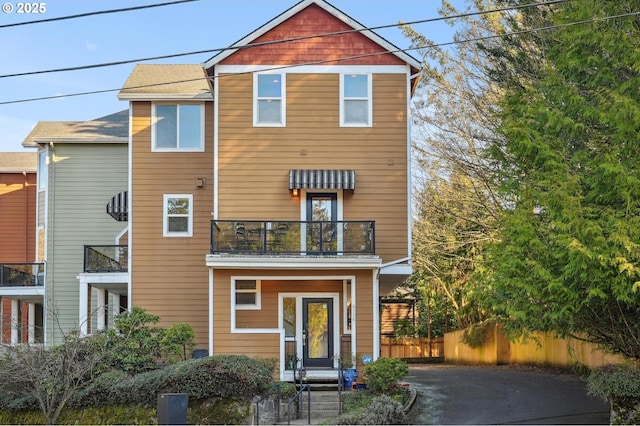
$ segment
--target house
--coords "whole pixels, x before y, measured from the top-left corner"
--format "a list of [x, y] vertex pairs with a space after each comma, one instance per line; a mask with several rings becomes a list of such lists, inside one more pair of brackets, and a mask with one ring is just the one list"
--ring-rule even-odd
[[88, 334], [92, 329], [106, 327], [113, 316], [128, 306], [129, 279], [127, 268], [127, 218], [118, 210], [125, 205], [128, 180], [128, 156], [129, 112], [125, 111], [86, 122], [39, 122], [23, 142], [23, 147], [37, 149], [38, 163], [38, 182], [36, 228], [37, 257], [44, 265], [44, 292], [40, 295], [43, 311], [44, 344], [49, 345], [60, 343], [66, 334], [77, 328]]
[[22, 342], [34, 343], [41, 340], [42, 312], [42, 277], [43, 265], [36, 256], [36, 196], [37, 190], [36, 171], [37, 157], [35, 153], [27, 152], [0, 152], [0, 324], [1, 328], [0, 343], [11, 344]]
[[161, 318], [161, 326], [185, 321], [194, 327], [198, 347], [212, 354], [242, 354], [278, 359], [281, 379], [291, 380], [294, 368], [305, 367], [308, 377], [336, 377], [339, 360], [358, 355], [380, 356], [379, 297], [392, 291], [411, 273], [410, 150], [409, 104], [421, 63], [323, 0], [303, 0], [204, 63], [172, 65], [137, 64], [119, 93], [119, 99], [129, 102], [130, 126], [129, 144], [128, 235], [130, 288], [128, 304], [141, 306]]

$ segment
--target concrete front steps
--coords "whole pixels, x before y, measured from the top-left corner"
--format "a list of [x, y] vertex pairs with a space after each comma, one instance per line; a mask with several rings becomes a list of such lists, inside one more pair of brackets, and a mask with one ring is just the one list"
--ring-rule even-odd
[[[324, 388], [312, 388], [311, 392], [304, 391], [301, 398], [299, 414], [292, 411], [290, 424], [308, 424], [308, 419], [309, 407], [308, 402], [308, 395], [312, 396], [310, 408], [311, 420], [310, 424], [316, 425], [326, 419], [339, 416], [339, 394], [334, 385], [334, 390], [318, 390]], [[281, 418], [279, 424], [288, 424], [287, 412], [281, 413]]]

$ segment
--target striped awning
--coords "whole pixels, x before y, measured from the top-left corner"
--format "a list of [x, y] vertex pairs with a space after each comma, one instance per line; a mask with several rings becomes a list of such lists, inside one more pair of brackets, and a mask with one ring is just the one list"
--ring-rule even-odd
[[355, 170], [308, 170], [292, 169], [289, 173], [289, 189], [338, 189], [355, 190]]
[[119, 193], [111, 198], [110, 202], [106, 205], [106, 212], [111, 216], [117, 221], [128, 221], [128, 192], [124, 191]]

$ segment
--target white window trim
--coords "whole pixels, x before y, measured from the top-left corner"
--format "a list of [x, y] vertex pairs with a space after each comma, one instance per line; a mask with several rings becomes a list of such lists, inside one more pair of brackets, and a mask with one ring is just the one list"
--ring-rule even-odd
[[[205, 152], [204, 134], [205, 130], [204, 103], [173, 102], [158, 102], [152, 104], [152, 123], [151, 130], [152, 136], [151, 141], [151, 148], [152, 152]], [[180, 141], [178, 137], [179, 133], [180, 120], [179, 117], [179, 105], [192, 105], [200, 107], [200, 148], [179, 148]], [[176, 137], [178, 146], [175, 148], [158, 148], [156, 145], [156, 122], [157, 124], [156, 109], [156, 105], [166, 105], [170, 106], [175, 105], [177, 108], [177, 133]]]
[[[232, 300], [233, 308], [236, 310], [261, 310], [261, 280], [257, 279], [251, 279], [241, 278], [232, 278], [231, 283]], [[240, 304], [240, 305], [236, 303], [236, 293], [256, 293], [255, 304]], [[236, 281], [248, 281], [256, 281], [256, 289], [246, 289], [238, 290], [236, 287]]]
[[[254, 127], [286, 127], [286, 74], [278, 72], [257, 72], [253, 74], [253, 123]], [[280, 98], [258, 98], [258, 76], [267, 74], [279, 75], [281, 78], [281, 94]], [[258, 122], [258, 100], [267, 100], [269, 99], [280, 100], [281, 104], [280, 103], [281, 123], [269, 122]]]
[[[194, 209], [193, 202], [193, 194], [163, 194], [163, 237], [193, 237], [193, 213]], [[167, 213], [168, 204], [168, 200], [174, 198], [189, 198], [188, 228], [188, 232], [168, 232], [168, 220], [169, 216]]]
[[[346, 73], [341, 73], [339, 82], [340, 92], [340, 127], [372, 127], [372, 107], [373, 103], [372, 88], [372, 73], [367, 73], [350, 72]], [[361, 97], [357, 98], [353, 97], [345, 98], [344, 93], [344, 79], [346, 75], [367, 75], [367, 91], [368, 95], [365, 97]], [[345, 123], [345, 100], [367, 100], [367, 123]]]

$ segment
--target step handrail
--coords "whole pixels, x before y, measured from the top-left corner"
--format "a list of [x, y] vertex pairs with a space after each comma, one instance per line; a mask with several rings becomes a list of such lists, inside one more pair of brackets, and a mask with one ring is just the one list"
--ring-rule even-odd
[[[308, 423], [306, 424], [311, 424], [311, 401], [310, 390], [311, 388], [309, 384], [306, 384], [301, 386], [300, 390], [290, 399], [287, 405], [287, 413], [288, 419], [287, 424], [290, 425], [291, 417], [290, 409], [291, 405], [295, 400], [299, 400], [302, 394], [306, 389], [307, 393], [307, 409]], [[300, 406], [298, 411], [300, 414]]]
[[275, 384], [268, 389], [255, 403], [256, 405], [256, 425], [260, 425], [259, 404], [263, 401], [271, 394], [274, 389], [277, 389], [277, 417], [276, 421], [279, 422], [280, 420], [280, 413], [281, 391], [280, 384]]

